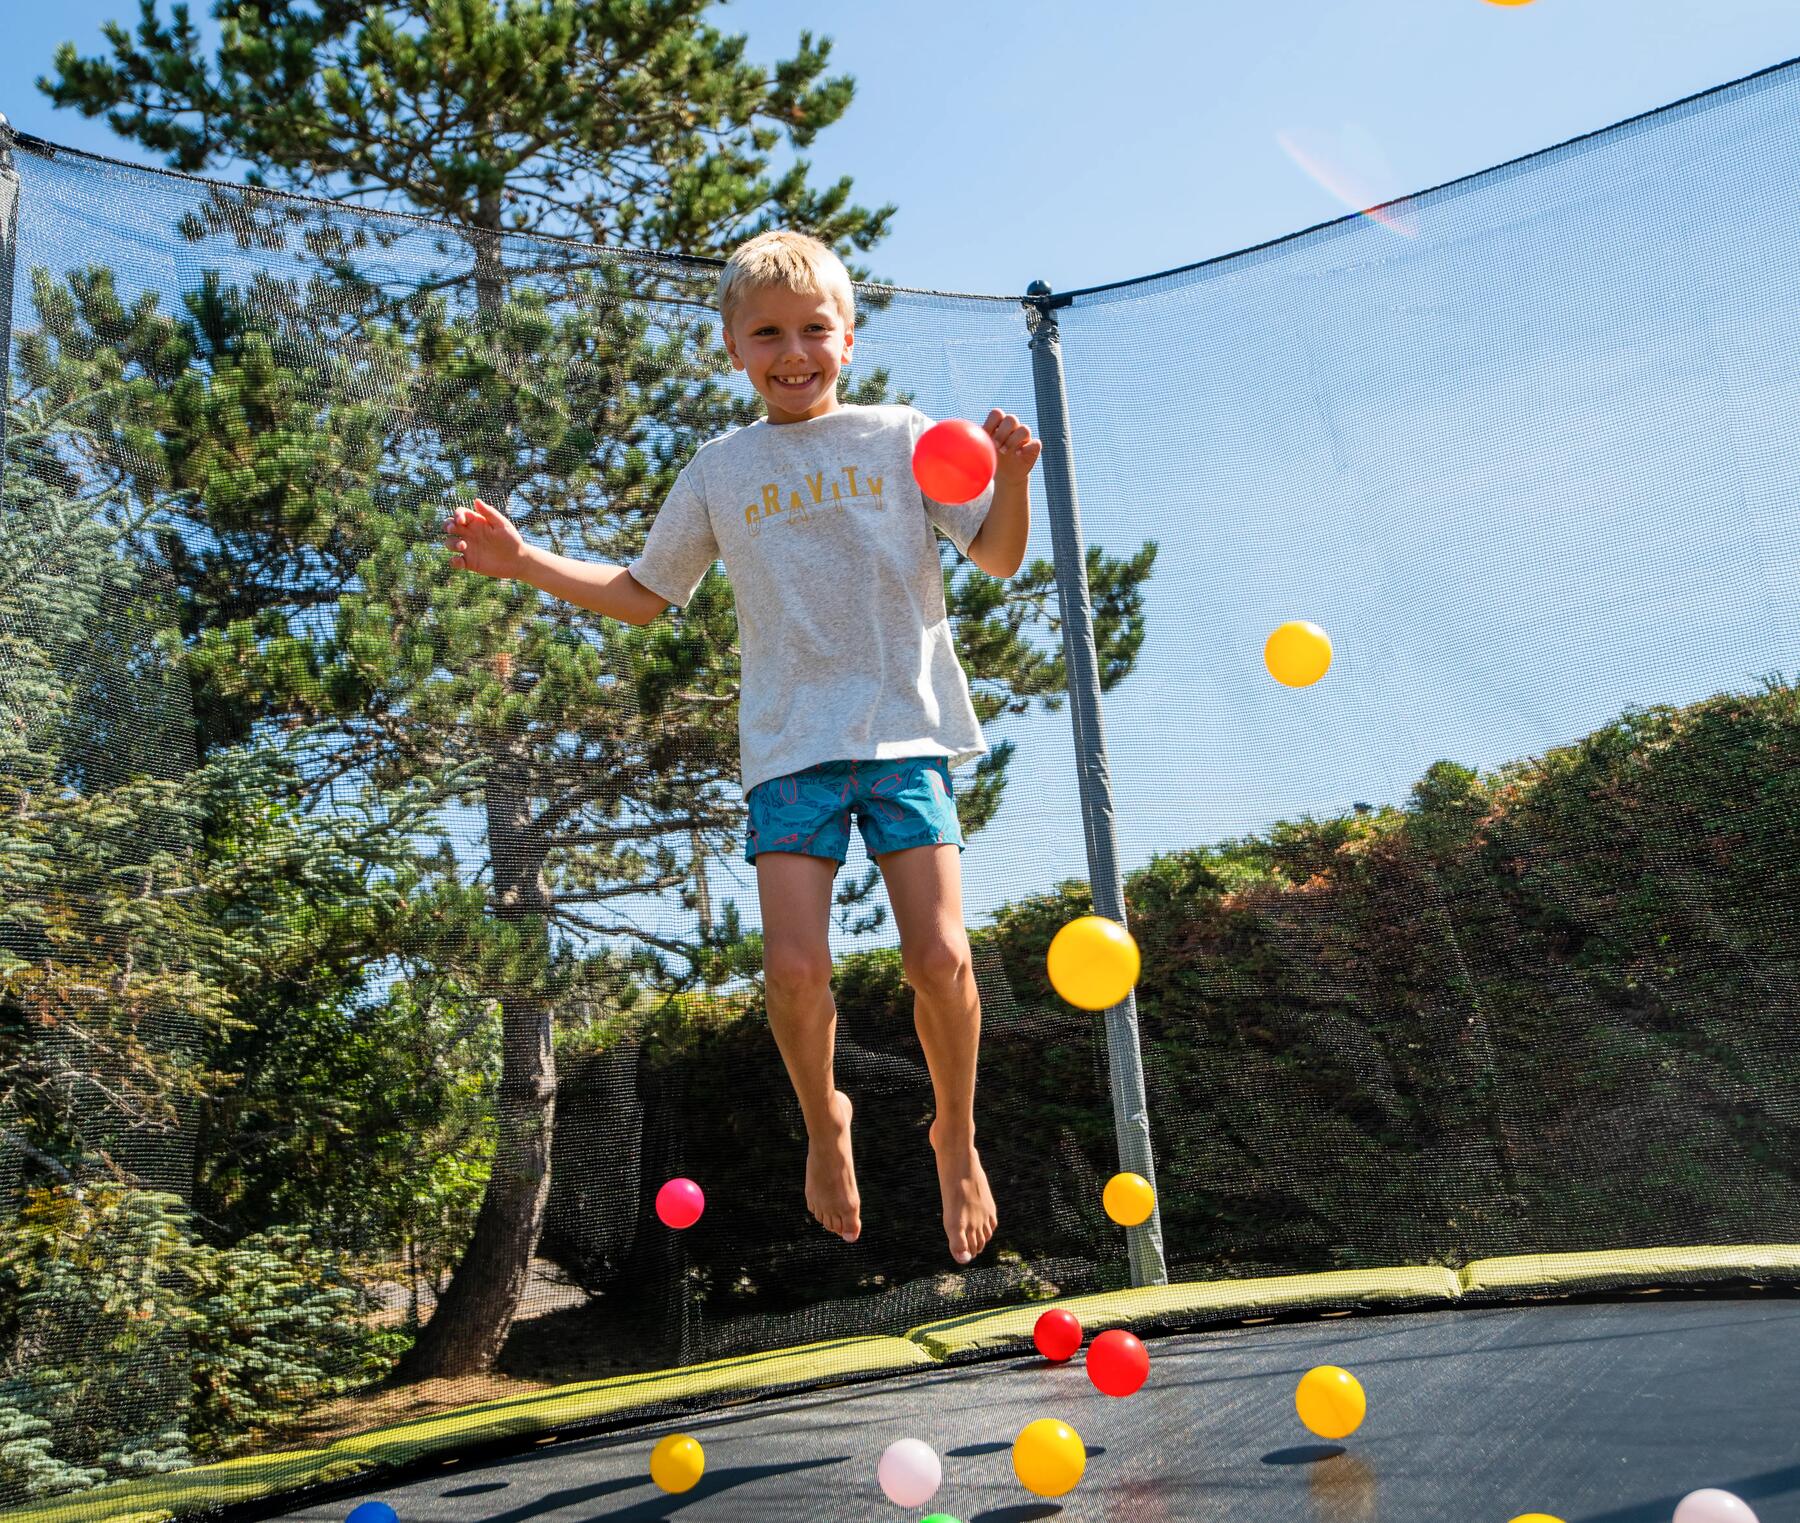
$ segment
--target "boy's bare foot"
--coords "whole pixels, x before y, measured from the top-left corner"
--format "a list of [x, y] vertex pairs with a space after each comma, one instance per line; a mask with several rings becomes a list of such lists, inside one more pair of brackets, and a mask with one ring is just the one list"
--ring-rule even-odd
[[959, 1140], [934, 1120], [929, 1132], [936, 1157], [943, 1207], [943, 1219], [950, 1252], [959, 1264], [969, 1264], [985, 1247], [997, 1227], [997, 1209], [971, 1133]]
[[834, 1091], [829, 1103], [829, 1130], [809, 1139], [805, 1194], [808, 1209], [826, 1228], [849, 1242], [855, 1242], [860, 1235], [860, 1200], [855, 1177], [851, 1140], [852, 1102], [842, 1091]]

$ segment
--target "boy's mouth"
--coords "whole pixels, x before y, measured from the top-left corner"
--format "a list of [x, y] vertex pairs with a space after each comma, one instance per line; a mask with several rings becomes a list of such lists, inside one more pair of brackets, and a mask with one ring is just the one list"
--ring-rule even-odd
[[811, 386], [816, 380], [818, 376], [809, 374], [795, 377], [785, 376], [772, 376], [771, 380], [779, 387], [791, 390], [800, 390]]

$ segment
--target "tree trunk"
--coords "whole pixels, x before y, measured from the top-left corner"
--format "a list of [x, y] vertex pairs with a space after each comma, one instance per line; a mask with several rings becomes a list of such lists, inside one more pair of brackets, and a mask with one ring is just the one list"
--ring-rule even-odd
[[[502, 1064], [497, 1099], [497, 1134], [494, 1161], [469, 1244], [455, 1270], [448, 1289], [400, 1369], [401, 1378], [416, 1379], [486, 1373], [498, 1359], [524, 1294], [549, 1195], [557, 1084], [550, 1005], [538, 989], [525, 985], [503, 991]], [[530, 822], [523, 767], [510, 762], [488, 785], [487, 800], [498, 917], [530, 930], [521, 962], [529, 974], [548, 965], [548, 887], [543, 878], [541, 847], [520, 845]]]
[[[549, 1196], [557, 1082], [550, 1003], [527, 979], [549, 966], [548, 921], [552, 895], [542, 875], [544, 845], [533, 833], [526, 748], [517, 737], [488, 736], [492, 765], [485, 794], [497, 917], [523, 929], [520, 986], [503, 990], [502, 1063], [498, 1094], [496, 1149], [490, 1177], [468, 1246], [434, 1314], [399, 1370], [404, 1379], [487, 1373], [497, 1361], [524, 1295]], [[482, 202], [479, 221], [490, 232], [473, 234], [477, 304], [485, 314], [497, 313], [503, 301], [504, 278], [498, 229], [500, 209], [497, 197]], [[503, 507], [512, 487], [496, 470], [479, 483], [484, 499]]]

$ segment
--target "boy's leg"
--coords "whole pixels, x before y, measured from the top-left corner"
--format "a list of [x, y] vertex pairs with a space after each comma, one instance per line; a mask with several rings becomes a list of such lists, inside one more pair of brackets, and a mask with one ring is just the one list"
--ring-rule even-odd
[[957, 846], [935, 843], [884, 853], [878, 859], [899, 930], [905, 975], [915, 991], [915, 1020], [933, 1083], [937, 1114], [929, 1133], [938, 1164], [946, 1236], [954, 1259], [966, 1264], [983, 1250], [998, 1224], [995, 1203], [975, 1145], [973, 1108], [980, 1029], [980, 1006], [963, 915], [959, 854]]
[[833, 1076], [836, 1012], [830, 987], [832, 961], [828, 937], [832, 886], [839, 864], [832, 859], [795, 853], [764, 851], [755, 858], [765, 942], [765, 989], [772, 1030], [800, 1104], [809, 1138], [805, 1199], [811, 1212], [827, 1229], [854, 1243], [860, 1233], [860, 1200], [856, 1185], [850, 1135], [852, 1108], [848, 1097], [836, 1089]]

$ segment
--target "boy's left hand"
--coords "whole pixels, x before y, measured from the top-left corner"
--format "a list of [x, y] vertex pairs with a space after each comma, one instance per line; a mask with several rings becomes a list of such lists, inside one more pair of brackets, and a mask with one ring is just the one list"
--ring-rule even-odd
[[996, 475], [997, 480], [1021, 482], [1028, 478], [1042, 451], [1042, 442], [1032, 437], [1030, 429], [1014, 416], [993, 408], [983, 426], [994, 442], [997, 454]]

